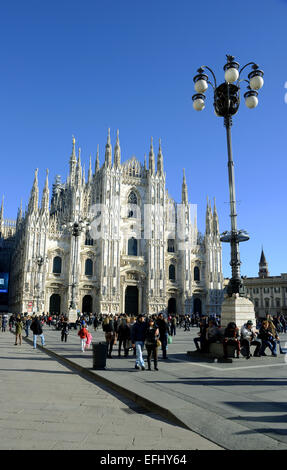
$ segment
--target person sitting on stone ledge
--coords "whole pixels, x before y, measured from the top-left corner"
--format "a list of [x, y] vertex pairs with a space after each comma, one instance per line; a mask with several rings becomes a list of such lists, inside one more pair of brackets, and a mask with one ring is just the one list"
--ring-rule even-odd
[[269, 325], [268, 320], [264, 320], [260, 329], [259, 333], [259, 337], [262, 341], [262, 345], [261, 348], [260, 353], [262, 356], [266, 356], [265, 351], [266, 347], [270, 347], [269, 348], [272, 354], [272, 356], [277, 356], [276, 350], [277, 346], [277, 342], [275, 338], [271, 332], [269, 328]]
[[245, 348], [246, 352], [246, 359], [249, 359], [251, 357], [250, 348], [251, 345], [255, 345], [256, 347], [254, 354], [255, 357], [260, 357], [261, 341], [258, 336], [258, 332], [253, 326], [253, 322], [249, 319], [246, 324], [244, 324], [241, 328], [241, 336], [240, 343], [241, 341], [241, 346]]
[[[206, 336], [207, 327], [205, 319], [201, 319], [200, 323], [199, 324], [200, 330], [198, 334], [199, 336], [194, 338], [193, 342], [194, 341], [197, 351], [202, 352], [206, 352], [208, 351], [207, 346], [208, 348]], [[200, 342], [200, 347], [199, 345]]]
[[273, 321], [275, 321], [274, 320], [270, 314], [267, 314], [266, 317], [266, 321], [268, 321], [268, 329], [272, 335], [275, 339], [276, 342], [279, 346], [280, 354], [284, 354], [284, 353], [281, 347], [280, 339], [278, 334], [278, 330], [277, 330]]
[[217, 325], [217, 323], [214, 319], [210, 319], [208, 323], [208, 326], [206, 330], [206, 341], [208, 349], [209, 349], [210, 344], [214, 343], [219, 340], [219, 329]]
[[228, 355], [227, 348], [228, 345], [234, 345], [236, 349], [237, 354], [237, 358], [239, 358], [240, 350], [239, 330], [237, 327], [235, 322], [230, 322], [227, 326], [224, 332], [223, 345], [224, 355], [224, 359], [227, 359]]

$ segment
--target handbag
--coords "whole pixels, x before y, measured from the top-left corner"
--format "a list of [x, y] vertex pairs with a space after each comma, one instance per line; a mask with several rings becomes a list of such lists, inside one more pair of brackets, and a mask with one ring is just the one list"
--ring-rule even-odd
[[167, 342], [168, 344], [172, 344], [172, 337], [170, 336], [168, 336]]
[[156, 346], [159, 347], [161, 346], [161, 342], [158, 338], [156, 341]]

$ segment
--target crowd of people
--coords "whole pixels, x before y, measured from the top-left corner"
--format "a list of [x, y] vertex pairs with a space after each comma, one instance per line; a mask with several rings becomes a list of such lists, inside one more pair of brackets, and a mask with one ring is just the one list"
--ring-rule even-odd
[[71, 324], [65, 315], [55, 315], [42, 313], [42, 315], [17, 315], [13, 314], [9, 317], [6, 313], [1, 316], [1, 331], [15, 329], [15, 345], [21, 345], [24, 331], [27, 338], [31, 330], [33, 334], [33, 347], [37, 348], [37, 338], [41, 338], [41, 344], [45, 346], [45, 340], [43, 332], [43, 325], [54, 328], [60, 332], [61, 341], [66, 343], [71, 329], [76, 329], [80, 338], [81, 351], [85, 352], [90, 346], [93, 338], [90, 330], [101, 328], [104, 333], [107, 346], [107, 357], [112, 358], [116, 351], [117, 357], [128, 357], [130, 352], [135, 358], [135, 368], [145, 370], [145, 363], [143, 357], [143, 351], [146, 347], [148, 370], [151, 370], [151, 357], [154, 361], [154, 369], [158, 371], [158, 348], [162, 350], [162, 358], [166, 361], [168, 344], [172, 341], [172, 336], [176, 335], [177, 328], [184, 328], [184, 331], [189, 331], [193, 327], [199, 327], [200, 331], [194, 341], [197, 350], [201, 352], [208, 352], [210, 345], [215, 342], [222, 343], [225, 359], [228, 355], [228, 345], [233, 345], [236, 353], [236, 357], [240, 357], [240, 353], [248, 359], [252, 356], [250, 346], [255, 346], [254, 357], [266, 356], [265, 349], [269, 348], [273, 357], [277, 355], [277, 348], [279, 344], [279, 352], [283, 353], [280, 342], [279, 333], [287, 333], [287, 318], [281, 314], [275, 316], [267, 315], [265, 319], [258, 319], [255, 326], [250, 320], [239, 329], [234, 322], [229, 323], [225, 329], [220, 327], [220, 318], [214, 315], [208, 317], [197, 314], [189, 315], [161, 314], [148, 316], [146, 315], [130, 316], [126, 314], [113, 315], [91, 314], [79, 314], [75, 323]]
[[209, 351], [211, 343], [222, 343], [223, 347], [224, 358], [228, 358], [228, 345], [232, 345], [235, 350], [237, 359], [240, 357], [240, 353], [248, 359], [252, 357], [250, 347], [255, 345], [254, 357], [266, 356], [265, 349], [269, 348], [272, 356], [277, 357], [277, 346], [279, 346], [279, 353], [284, 354], [281, 345], [279, 335], [281, 333], [286, 333], [286, 318], [281, 314], [272, 317], [268, 313], [265, 319], [258, 319], [255, 326], [251, 320], [247, 321], [239, 330], [235, 322], [230, 322], [226, 328], [222, 328], [216, 319], [203, 317], [200, 322], [200, 327], [199, 336], [193, 339], [197, 350], [204, 353]]
[[[117, 357], [121, 357], [123, 351], [123, 357], [128, 357], [130, 352], [135, 358], [135, 369], [142, 370], [146, 369], [143, 354], [144, 348], [146, 348], [147, 354], [147, 362], [148, 370], [151, 370], [151, 362], [153, 358], [154, 370], [158, 371], [158, 349], [161, 348], [162, 352], [162, 358], [166, 360], [168, 344], [172, 341], [171, 336], [176, 334], [176, 328], [177, 324], [175, 315], [167, 318], [161, 313], [150, 317], [143, 315], [133, 316], [129, 316], [125, 314], [115, 315], [94, 316], [93, 325], [95, 330], [100, 327], [104, 331], [107, 348], [107, 357], [112, 358], [116, 349]], [[83, 353], [89, 343], [89, 334], [87, 319], [83, 316], [78, 319], [81, 325], [78, 334], [81, 340], [81, 349]]]

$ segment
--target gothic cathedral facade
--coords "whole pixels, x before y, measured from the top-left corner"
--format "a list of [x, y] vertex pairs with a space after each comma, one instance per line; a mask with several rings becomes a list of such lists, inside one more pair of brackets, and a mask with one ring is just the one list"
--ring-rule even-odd
[[82, 165], [80, 148], [77, 157], [74, 137], [69, 165], [69, 174], [65, 183], [58, 176], [53, 186], [51, 201], [47, 173], [41, 201], [39, 201], [38, 170], [36, 172], [28, 206], [24, 213], [21, 207], [18, 212], [15, 234], [15, 245], [12, 256], [10, 278], [10, 311], [16, 312], [69, 314], [70, 309], [85, 313], [117, 314], [121, 313], [136, 314], [141, 313], [152, 314], [161, 312], [183, 314], [220, 314], [223, 297], [223, 281], [221, 247], [218, 218], [215, 203], [212, 211], [211, 202], [207, 201], [205, 235], [200, 235], [197, 230], [196, 212], [189, 203], [185, 174], [183, 175], [181, 204], [177, 204], [168, 194], [163, 164], [163, 157], [160, 143], [156, 162], [152, 139], [149, 153], [148, 166], [145, 158], [144, 164], [134, 157], [122, 163], [118, 131], [113, 156], [109, 130], [105, 152], [104, 164], [100, 166], [98, 149], [94, 172], [90, 161], [87, 181]]

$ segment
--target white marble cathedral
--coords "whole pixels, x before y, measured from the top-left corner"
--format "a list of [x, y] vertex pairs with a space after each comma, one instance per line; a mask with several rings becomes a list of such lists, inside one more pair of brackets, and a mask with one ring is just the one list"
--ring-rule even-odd
[[12, 257], [10, 279], [10, 311], [15, 312], [44, 312], [68, 314], [72, 312], [148, 314], [163, 312], [182, 314], [197, 312], [201, 314], [220, 313], [223, 296], [223, 280], [218, 218], [215, 203], [213, 210], [208, 200], [206, 212], [206, 227], [204, 237], [197, 232], [196, 217], [189, 204], [185, 174], [182, 183], [182, 202], [177, 205], [167, 192], [162, 151], [160, 142], [156, 164], [152, 139], [150, 147], [148, 167], [146, 161], [142, 165], [134, 156], [122, 164], [118, 131], [112, 160], [112, 148], [109, 130], [105, 153], [105, 161], [100, 168], [98, 149], [94, 173], [90, 162], [87, 181], [82, 167], [80, 148], [77, 157], [74, 137], [69, 165], [69, 174], [65, 183], [58, 176], [53, 186], [51, 202], [49, 192], [48, 169], [41, 202], [39, 201], [38, 170], [36, 172], [28, 206], [24, 214], [19, 208], [17, 219], [15, 237], [15, 247]]

